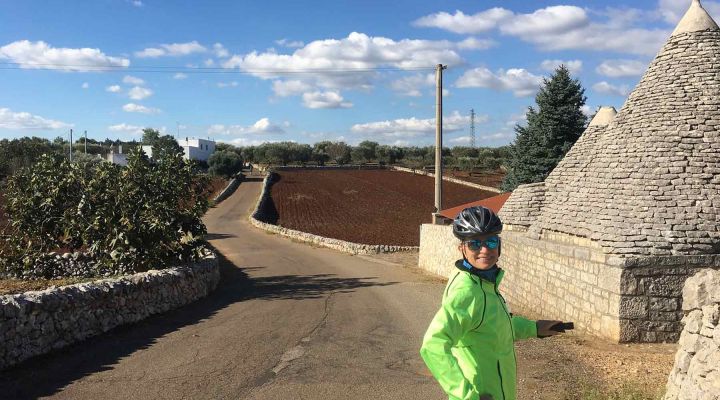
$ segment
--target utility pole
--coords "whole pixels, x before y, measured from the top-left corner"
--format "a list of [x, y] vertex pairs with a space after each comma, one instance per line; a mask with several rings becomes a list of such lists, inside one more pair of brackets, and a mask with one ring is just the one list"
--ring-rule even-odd
[[86, 155], [87, 153], [87, 130], [85, 130], [84, 133], [84, 151]]
[[435, 211], [433, 214], [433, 224], [439, 224], [441, 220], [439, 213], [442, 208], [442, 71], [448, 67], [438, 63], [436, 70], [436, 127], [435, 162]]
[[472, 148], [476, 148], [475, 135], [475, 114], [474, 109], [471, 109], [471, 119], [470, 123], [471, 133], [471, 141], [470, 143]]
[[69, 156], [69, 161], [72, 162], [73, 144], [73, 131], [74, 130], [70, 129], [70, 144], [69, 149], [70, 147]]

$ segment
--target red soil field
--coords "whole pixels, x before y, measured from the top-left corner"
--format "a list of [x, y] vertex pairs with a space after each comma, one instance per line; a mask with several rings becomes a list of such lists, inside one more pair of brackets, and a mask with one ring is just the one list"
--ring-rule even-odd
[[471, 173], [467, 171], [444, 171], [443, 175], [464, 181], [491, 187], [499, 188], [505, 176], [505, 174], [501, 172], [495, 173], [485, 173], [483, 174]]
[[[434, 210], [434, 178], [397, 171], [383, 170], [326, 170], [316, 171], [278, 171], [280, 178], [271, 188], [271, 196], [277, 212], [277, 220], [272, 222], [284, 227], [310, 233], [357, 243], [411, 246], [418, 246], [420, 224], [431, 222], [431, 214]], [[490, 197], [497, 194], [443, 181], [443, 209]]]

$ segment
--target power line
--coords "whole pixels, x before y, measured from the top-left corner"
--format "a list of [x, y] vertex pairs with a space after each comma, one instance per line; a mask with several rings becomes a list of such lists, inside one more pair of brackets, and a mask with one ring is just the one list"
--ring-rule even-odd
[[0, 65], [0, 69], [5, 70], [22, 70], [43, 69], [47, 70], [60, 69], [80, 69], [84, 72], [130, 72], [153, 73], [178, 73], [201, 74], [274, 74], [282, 75], [289, 74], [343, 73], [352, 73], [394, 71], [404, 72], [411, 71], [430, 71], [435, 69], [435, 67], [410, 67], [406, 68], [394, 67], [350, 68], [325, 68], [303, 69], [237, 69], [218, 67], [188, 67], [166, 66], [139, 66], [135, 67], [127, 66], [117, 66], [113, 65], [99, 66], [74, 64], [28, 63], [2, 62]]

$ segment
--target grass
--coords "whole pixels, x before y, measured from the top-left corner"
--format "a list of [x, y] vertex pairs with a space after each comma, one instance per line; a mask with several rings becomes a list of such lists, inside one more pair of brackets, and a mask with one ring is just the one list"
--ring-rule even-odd
[[53, 286], [62, 286], [93, 281], [101, 278], [63, 278], [65, 279], [43, 280], [29, 280], [7, 279], [0, 279], [0, 295], [8, 295], [22, 293], [28, 291], [38, 291], [47, 289]]

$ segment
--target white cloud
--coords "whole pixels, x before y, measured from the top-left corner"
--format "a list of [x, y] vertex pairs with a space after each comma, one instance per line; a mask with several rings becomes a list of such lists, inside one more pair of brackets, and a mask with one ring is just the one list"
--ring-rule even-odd
[[459, 136], [461, 137], [452, 138], [448, 140], [449, 144], [455, 145], [466, 146], [470, 144], [472, 139], [471, 136]]
[[452, 15], [446, 12], [440, 12], [423, 17], [413, 22], [413, 25], [420, 27], [433, 27], [442, 29], [461, 34], [473, 34], [488, 31], [495, 28], [503, 22], [513, 17], [514, 13], [506, 9], [497, 7], [471, 15], [466, 15], [461, 11], [457, 11]]
[[541, 66], [542, 69], [549, 72], [554, 72], [558, 66], [563, 65], [574, 75], [579, 74], [582, 70], [583, 62], [580, 60], [559, 60], [555, 59], [553, 60], [546, 60], [542, 61]]
[[[356, 124], [351, 127], [351, 132], [364, 136], [389, 140], [401, 138], [413, 138], [427, 136], [431, 136], [435, 134], [436, 125], [435, 118], [425, 119], [420, 119], [413, 117], [412, 118], [381, 121], [361, 124]], [[461, 131], [468, 128], [470, 123], [470, 117], [455, 111], [451, 115], [443, 117], [443, 132], [446, 133]], [[484, 115], [476, 115], [475, 121], [477, 125], [488, 121], [488, 116]]]
[[232, 81], [230, 82], [219, 82], [216, 84], [218, 88], [235, 87], [239, 86], [237, 81]]
[[73, 124], [69, 124], [64, 122], [45, 118], [25, 112], [14, 112], [8, 108], [0, 108], [0, 129], [58, 129], [69, 128], [73, 126]]
[[215, 65], [215, 61], [212, 59], [206, 59], [203, 64], [206, 66], [204, 67], [213, 67]]
[[128, 75], [125, 75], [123, 79], [123, 83], [133, 85], [144, 85], [144, 80], [140, 78]]
[[229, 56], [229, 51], [220, 43], [215, 43], [213, 46], [213, 51], [216, 57], [223, 58], [225, 58]]
[[160, 110], [156, 108], [153, 108], [147, 107], [133, 103], [127, 103], [129, 104], [125, 104], [122, 108], [125, 112], [131, 112], [149, 114], [156, 114], [160, 112]]
[[513, 92], [516, 97], [532, 96], [536, 93], [542, 81], [542, 77], [533, 74], [524, 69], [517, 69], [499, 70], [496, 74], [485, 68], [476, 68], [466, 71], [456, 82], [456, 86], [462, 88], [470, 88], [474, 87], [487, 88], [497, 90], [508, 90]]
[[290, 48], [299, 48], [304, 46], [304, 42], [300, 41], [291, 41], [287, 39], [283, 38], [284, 39], [276, 40], [275, 43], [279, 45]]
[[134, 100], [140, 100], [144, 99], [153, 95], [153, 91], [149, 89], [137, 86], [134, 87], [128, 91], [128, 97]]
[[501, 141], [507, 141], [508, 139], [512, 139], [516, 136], [515, 132], [511, 131], [500, 131], [494, 133], [480, 134], [478, 138], [482, 141], [492, 141], [496, 142]]
[[605, 81], [601, 81], [593, 85], [592, 88], [600, 93], [608, 95], [615, 95], [625, 97], [630, 93], [630, 88], [626, 85], [619, 85], [621, 86], [611, 84]]
[[108, 126], [107, 130], [114, 132], [120, 132], [132, 134], [142, 134], [143, 127], [134, 125], [131, 125], [124, 123]]
[[186, 79], [188, 76], [187, 74], [183, 73], [177, 73], [173, 75], [173, 79], [180, 80]]
[[624, 60], [620, 59], [618, 60], [605, 60], [596, 68], [596, 72], [601, 75], [615, 78], [620, 77], [642, 76], [648, 66], [647, 63], [635, 60]]
[[25, 40], [20, 40], [0, 47], [0, 59], [19, 64], [20, 68], [29, 69], [47, 69], [78, 72], [101, 71], [110, 68], [127, 67], [131, 64], [127, 58], [107, 56], [98, 49], [86, 48], [54, 48], [42, 41], [32, 42]]
[[112, 85], [107, 87], [106, 86], [106, 91], [113, 93], [117, 93], [121, 92], [122, 88], [118, 85]]
[[252, 125], [248, 126], [238, 125], [232, 125], [228, 126], [221, 124], [215, 124], [210, 126], [207, 131], [207, 135], [222, 135], [226, 136], [231, 135], [263, 135], [284, 134], [285, 132], [282, 126], [271, 122], [266, 116], [257, 121]]
[[313, 109], [328, 108], [349, 108], [353, 106], [353, 103], [344, 101], [343, 97], [337, 92], [331, 91], [321, 92], [317, 91], [315, 92], [307, 92], [302, 95], [303, 102], [303, 106]]
[[422, 95], [421, 89], [434, 86], [436, 83], [435, 73], [431, 73], [429, 74], [418, 74], [405, 77], [392, 82], [391, 84], [391, 88], [400, 94], [405, 96], [418, 97]]
[[143, 7], [144, 5], [144, 3], [140, 0], [128, 0], [129, 3], [136, 7]]
[[527, 42], [535, 44], [543, 50], [571, 50], [612, 51], [624, 53], [655, 55], [671, 31], [663, 29], [648, 29], [631, 27], [630, 23], [638, 19], [636, 10], [632, 10], [624, 15], [616, 10], [594, 13], [605, 18], [605, 22], [593, 22], [584, 8], [563, 5], [543, 8], [527, 14], [516, 14], [509, 10], [501, 8], [494, 8], [469, 16], [458, 11], [453, 15], [445, 13], [432, 14], [415, 21], [417, 26], [435, 27], [458, 33], [475, 33], [495, 29], [504, 34], [517, 37]]
[[303, 93], [311, 90], [311, 85], [299, 80], [277, 80], [273, 82], [272, 88], [276, 96], [281, 97], [285, 97], [299, 95]]
[[[658, 0], [658, 10], [663, 19], [670, 24], [673, 25], [677, 24], [688, 9], [690, 4], [690, 0]], [[703, 8], [705, 8], [712, 17], [720, 17], [720, 2], [704, 0], [702, 2]]]
[[574, 6], [566, 6], [552, 6], [537, 10], [530, 14], [520, 14], [516, 15], [510, 20], [500, 26], [500, 30], [504, 33], [526, 38], [538, 35], [561, 34], [565, 32], [574, 30], [588, 25], [590, 21], [584, 9]]
[[495, 46], [497, 43], [490, 39], [478, 39], [473, 37], [469, 37], [457, 43], [457, 47], [460, 49], [469, 50], [485, 50]]
[[[290, 54], [279, 54], [273, 51], [261, 53], [255, 51], [245, 55], [235, 55], [222, 64], [226, 68], [238, 68], [262, 79], [280, 79], [285, 76], [292, 75], [292, 80], [300, 80], [314, 87], [333, 90], [353, 88], [358, 89], [369, 89], [378, 73], [374, 71], [366, 71], [360, 72], [343, 70], [369, 70], [380, 67], [412, 68], [423, 67], [440, 63], [452, 65], [458, 65], [463, 60], [454, 49], [458, 44], [448, 41], [438, 41], [405, 39], [397, 41], [382, 37], [371, 37], [362, 33], [353, 32], [348, 37], [341, 39], [330, 39], [314, 41]], [[295, 72], [303, 71], [302, 77], [298, 77]]]
[[88, 82], [85, 82], [80, 86], [84, 89], [88, 89], [90, 86]]
[[135, 53], [135, 56], [141, 58], [153, 58], [167, 56], [184, 56], [196, 53], [202, 53], [207, 52], [207, 48], [203, 46], [196, 41], [184, 43], [162, 44], [156, 48], [147, 48], [141, 51]]

